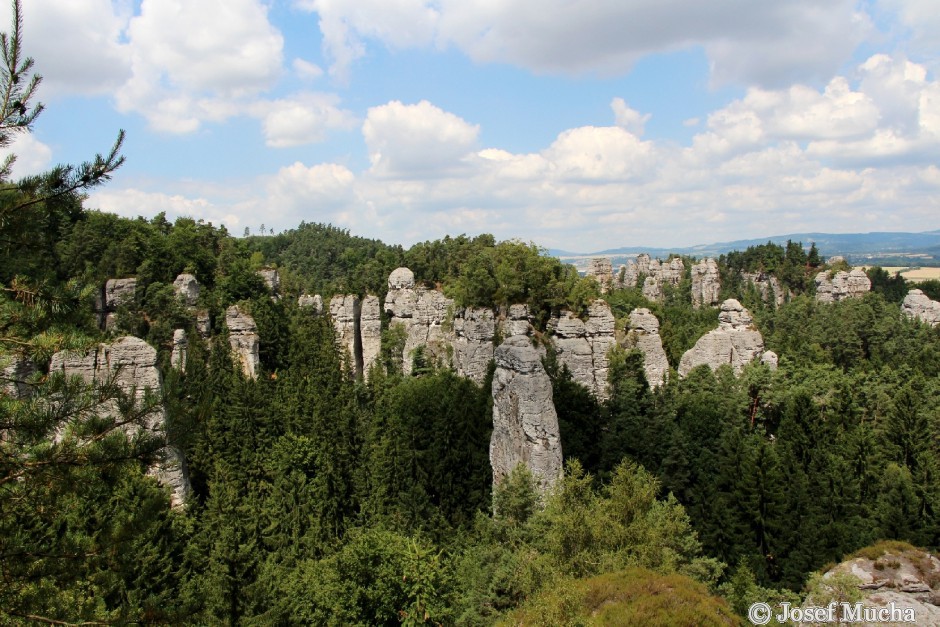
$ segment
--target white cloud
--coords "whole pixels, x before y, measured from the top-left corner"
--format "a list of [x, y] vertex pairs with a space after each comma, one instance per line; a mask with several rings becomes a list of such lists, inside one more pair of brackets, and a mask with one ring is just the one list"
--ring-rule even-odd
[[252, 114], [262, 119], [266, 144], [271, 147], [288, 147], [323, 141], [328, 130], [352, 128], [357, 123], [352, 113], [339, 108], [339, 99], [336, 95], [309, 93], [296, 95], [290, 98], [271, 101], [261, 101], [251, 107]]
[[52, 151], [50, 147], [36, 139], [34, 135], [30, 133], [15, 134], [12, 142], [4, 148], [0, 148], [0, 164], [4, 161], [10, 153], [16, 157], [11, 174], [11, 179], [16, 180], [26, 176], [36, 175], [48, 170], [51, 164], [52, 156]]
[[395, 176], [406, 178], [417, 176], [434, 177], [454, 172], [465, 167], [467, 159], [476, 148], [479, 126], [470, 124], [454, 114], [446, 112], [426, 101], [413, 105], [406, 105], [398, 101], [392, 101], [387, 104], [369, 109], [362, 129], [372, 165], [372, 173], [381, 176]]
[[129, 198], [138, 211], [145, 206], [177, 206], [211, 219], [230, 214], [253, 227], [261, 220], [278, 229], [293, 227], [301, 220], [334, 222], [360, 235], [406, 244], [447, 234], [490, 232], [500, 238], [517, 237], [553, 247], [589, 251], [630, 244], [685, 245], [800, 231], [935, 230], [940, 209], [940, 177], [935, 156], [940, 153], [940, 85], [920, 65], [904, 59], [872, 57], [848, 76], [835, 78], [822, 88], [798, 85], [778, 90], [756, 89], [710, 114], [688, 144], [640, 138], [636, 132], [646, 117], [614, 99], [610, 126], [583, 126], [564, 130], [538, 151], [516, 153], [497, 146], [480, 147], [480, 128], [429, 102], [408, 105], [395, 101], [370, 109], [362, 129], [373, 165], [360, 173], [338, 164], [292, 164], [234, 190], [206, 193], [177, 191], [160, 198]]
[[186, 133], [195, 130], [205, 121], [220, 121], [237, 114], [245, 105], [245, 99], [254, 97], [272, 86], [282, 73], [283, 36], [268, 21], [266, 7], [258, 0], [142, 0], [139, 14], [131, 19], [127, 31], [131, 55], [132, 77], [117, 91], [117, 106], [121, 112], [136, 112], [144, 115], [155, 129], [166, 132]]
[[612, 100], [611, 107], [615, 115], [615, 121], [618, 126], [639, 137], [643, 135], [645, 125], [653, 115], [649, 114], [642, 114], [628, 106], [626, 102], [621, 98], [617, 97]]
[[[122, 83], [131, 75], [127, 45], [120, 41], [127, 22], [126, 12], [115, 8], [110, 0], [29, 0], [22, 3], [23, 23], [23, 48], [27, 55], [35, 59], [37, 72], [44, 77], [41, 95], [45, 98], [66, 93], [77, 93], [85, 95], [107, 93]], [[9, 1], [0, 6], [0, 29], [9, 33], [12, 13]]]
[[293, 71], [303, 80], [311, 81], [321, 77], [324, 74], [322, 68], [316, 64], [301, 58], [295, 58], [292, 63]]
[[718, 82], [739, 82], [778, 86], [798, 80], [828, 79], [872, 30], [869, 17], [858, 9], [855, 0], [834, 0], [823, 4], [815, 0], [779, 0], [775, 2], [753, 2], [749, 0], [718, 0], [708, 3], [688, 0], [600, 0], [588, 4], [559, 0], [508, 0], [501, 2], [468, 2], [458, 0], [294, 0], [297, 7], [318, 13], [325, 51], [333, 60], [331, 73], [346, 77], [350, 64], [365, 54], [368, 39], [393, 47], [455, 47], [479, 62], [510, 63], [536, 72], [567, 73], [595, 72], [621, 74], [629, 71], [636, 60], [647, 54], [703, 46], [713, 66], [713, 78]]

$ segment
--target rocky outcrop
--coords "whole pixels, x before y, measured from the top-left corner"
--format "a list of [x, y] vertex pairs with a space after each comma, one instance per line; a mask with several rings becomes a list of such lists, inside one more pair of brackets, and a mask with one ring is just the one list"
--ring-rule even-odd
[[341, 352], [345, 357], [350, 372], [357, 375], [362, 372], [361, 342], [359, 334], [359, 326], [361, 307], [360, 299], [354, 295], [336, 295], [330, 299], [330, 314], [335, 332], [337, 342]]
[[203, 340], [209, 339], [211, 332], [211, 320], [208, 311], [203, 310], [196, 312], [195, 325], [197, 332]]
[[510, 306], [505, 316], [500, 322], [500, 332], [503, 337], [510, 337], [516, 335], [531, 335], [533, 331], [528, 310], [528, 306], [524, 304], [515, 304]]
[[775, 276], [764, 272], [744, 272], [740, 276], [744, 282], [753, 285], [761, 297], [762, 301], [774, 303], [778, 307], [785, 304], [788, 292]]
[[240, 365], [245, 376], [253, 379], [257, 377], [258, 368], [260, 363], [259, 352], [259, 337], [256, 324], [250, 315], [240, 310], [238, 306], [232, 305], [226, 311], [225, 323], [229, 333], [229, 343], [234, 357]]
[[381, 348], [381, 320], [380, 299], [373, 295], [366, 295], [362, 300], [360, 307], [360, 319], [359, 324], [361, 359], [361, 374], [367, 378], [370, 370], [378, 359]]
[[257, 274], [261, 277], [265, 284], [272, 294], [277, 295], [279, 294], [280, 286], [280, 279], [278, 271], [272, 268], [264, 268], [257, 271]]
[[639, 283], [639, 278], [646, 276], [641, 286], [645, 297], [653, 301], [662, 300], [664, 285], [677, 286], [684, 276], [685, 268], [681, 258], [676, 257], [664, 262], [654, 259], [645, 253], [637, 256], [636, 262], [631, 261], [620, 269], [614, 283], [618, 287], [636, 287]]
[[[842, 583], [855, 583], [862, 597], [861, 606], [877, 610], [893, 606], [894, 610], [900, 613], [901, 622], [891, 622], [890, 624], [914, 624], [925, 627], [940, 627], [940, 588], [936, 587], [940, 579], [940, 559], [930, 553], [911, 547], [906, 549], [901, 545], [877, 551], [877, 546], [861, 550], [864, 556], [846, 560], [827, 571], [823, 576], [817, 590], [813, 590], [805, 601], [805, 606], [826, 606], [833, 596], [839, 595], [826, 584], [840, 574]], [[861, 616], [859, 621], [852, 620], [852, 624], [872, 627], [887, 623], [875, 614], [868, 620]], [[915, 621], [906, 620], [905, 615]]]
[[908, 292], [902, 304], [902, 313], [910, 318], [919, 320], [933, 326], [940, 324], [940, 302], [934, 301], [927, 296], [919, 289], [913, 289]]
[[871, 281], [862, 269], [854, 269], [850, 272], [840, 271], [830, 277], [828, 272], [819, 272], [815, 278], [817, 302], [824, 303], [838, 302], [850, 298], [857, 298], [863, 296], [871, 290]]
[[106, 282], [104, 292], [104, 300], [105, 310], [109, 312], [115, 311], [119, 306], [132, 303], [135, 297], [137, 280], [136, 278], [127, 278], [125, 279], [110, 279]]
[[541, 492], [546, 493], [562, 475], [562, 453], [557, 415], [553, 403], [551, 382], [542, 364], [540, 355], [527, 336], [518, 335], [509, 338], [495, 350], [496, 369], [492, 384], [493, 406], [493, 428], [490, 446], [490, 455], [494, 487], [519, 464], [524, 464], [533, 475]]
[[450, 359], [448, 348], [453, 340], [452, 318], [455, 314], [453, 301], [436, 290], [416, 285], [412, 271], [407, 268], [398, 268], [390, 274], [388, 281], [389, 288], [384, 305], [386, 311], [391, 317], [390, 328], [397, 326], [405, 330], [405, 341], [402, 356], [402, 368], [404, 373], [410, 374], [415, 352], [420, 347], [424, 347], [425, 358], [435, 363], [448, 363]]
[[559, 361], [567, 366], [572, 375], [573, 380], [583, 385], [593, 392], [597, 398], [602, 400], [608, 398], [608, 385], [607, 378], [609, 366], [608, 352], [615, 344], [615, 321], [608, 304], [599, 298], [590, 305], [587, 318], [583, 321], [570, 312], [562, 311], [559, 318], [553, 318], [549, 323], [549, 328], [554, 334], [552, 339]]
[[6, 354], [8, 355], [0, 355], [0, 392], [13, 398], [22, 399], [28, 398], [33, 391], [28, 381], [36, 372], [35, 364], [28, 358], [18, 355]]
[[721, 287], [718, 264], [714, 258], [707, 258], [691, 266], [691, 292], [693, 307], [698, 308], [703, 305], [711, 306], [719, 303]]
[[184, 304], [189, 307], [193, 307], [197, 304], [201, 289], [196, 277], [191, 274], [185, 273], [177, 276], [174, 282], [173, 286], [178, 299]]
[[637, 349], [644, 355], [644, 371], [650, 387], [654, 389], [665, 383], [669, 370], [668, 360], [659, 333], [660, 324], [657, 318], [647, 308], [639, 308], [632, 311], [629, 318], [630, 329], [625, 338], [625, 349]]
[[585, 273], [585, 275], [596, 279], [600, 287], [600, 292], [603, 294], [608, 293], [612, 286], [613, 280], [612, 265], [609, 258], [593, 258], [590, 261]]
[[776, 353], [768, 350], [763, 353], [761, 357], [761, 363], [767, 366], [772, 370], [776, 370], [778, 366], [779, 359]]
[[693, 348], [689, 350], [683, 355], [678, 369], [679, 375], [684, 377], [694, 368], [701, 365], [708, 365], [713, 371], [726, 364], [731, 366], [737, 375], [745, 365], [761, 358], [764, 352], [763, 337], [753, 324], [753, 320], [749, 312], [735, 299], [728, 299], [721, 304], [719, 314], [719, 327], [711, 331], [699, 339]]
[[188, 350], [188, 340], [184, 329], [176, 329], [173, 336], [170, 363], [171, 367], [181, 371], [185, 371], [186, 362]]
[[298, 306], [302, 308], [311, 308], [317, 315], [322, 314], [324, 307], [323, 298], [318, 294], [314, 295], [304, 294], [298, 297]]
[[126, 278], [124, 279], [108, 279], [95, 301], [95, 311], [98, 316], [99, 327], [105, 330], [112, 330], [117, 322], [115, 313], [120, 306], [133, 304], [135, 298], [137, 278]]
[[484, 383], [489, 365], [494, 355], [494, 340], [496, 325], [493, 310], [486, 308], [468, 308], [457, 311], [453, 323], [455, 337], [453, 341], [453, 366], [458, 375], [464, 376], [479, 384]]
[[[84, 353], [75, 354], [63, 351], [53, 355], [49, 367], [50, 374], [60, 372], [67, 376], [79, 376], [87, 383], [111, 381], [126, 393], [133, 393], [139, 403], [143, 400], [148, 390], [159, 392], [163, 380], [157, 365], [157, 351], [141, 339], [127, 336], [119, 338], [110, 344], [102, 344]], [[161, 450], [158, 462], [148, 472], [171, 490], [171, 500], [174, 506], [182, 505], [189, 492], [189, 483], [181, 453], [174, 446], [168, 446]], [[144, 429], [165, 437], [165, 413], [163, 407], [159, 407], [142, 418], [140, 422], [127, 427], [128, 434], [133, 434], [138, 429]], [[109, 402], [98, 409], [106, 413], [117, 412], [117, 403]]]

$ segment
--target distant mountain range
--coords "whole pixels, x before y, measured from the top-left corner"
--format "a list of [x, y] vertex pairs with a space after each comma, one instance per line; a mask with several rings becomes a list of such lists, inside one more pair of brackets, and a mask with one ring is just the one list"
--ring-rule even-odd
[[725, 253], [771, 242], [782, 245], [789, 241], [800, 241], [807, 249], [813, 241], [824, 258], [840, 254], [853, 263], [862, 263], [874, 265], [905, 265], [940, 266], [940, 230], [920, 233], [894, 232], [854, 233], [850, 234], [814, 233], [801, 233], [675, 248], [657, 248], [645, 246], [630, 246], [587, 253], [578, 253], [561, 250], [549, 250], [549, 254], [576, 263], [580, 259], [595, 257], [609, 257], [615, 265], [623, 263], [641, 253], [646, 253], [653, 257], [664, 258], [670, 254], [688, 255], [700, 258], [717, 256]]

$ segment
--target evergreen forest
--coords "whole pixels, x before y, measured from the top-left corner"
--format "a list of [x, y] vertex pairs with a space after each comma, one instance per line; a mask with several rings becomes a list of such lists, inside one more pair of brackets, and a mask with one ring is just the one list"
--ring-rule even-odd
[[[738, 625], [753, 601], [801, 600], [814, 573], [879, 540], [897, 540], [933, 550], [940, 548], [940, 329], [901, 315], [901, 303], [911, 286], [877, 267], [867, 270], [873, 290], [862, 298], [817, 303], [813, 278], [819, 271], [839, 270], [806, 241], [755, 247], [719, 258], [722, 298], [736, 298], [749, 310], [780, 365], [750, 364], [738, 376], [729, 368], [698, 367], [682, 379], [675, 373], [682, 355], [718, 323], [715, 307], [693, 308], [690, 271], [656, 303], [633, 286], [604, 293], [621, 331], [632, 309], [646, 306], [657, 318], [671, 373], [662, 387], [649, 386], [640, 352], [617, 347], [610, 354], [609, 399], [597, 400], [548, 349], [544, 360], [559, 421], [565, 472], [552, 491], [542, 496], [523, 465], [493, 488], [490, 458], [493, 365], [481, 386], [417, 352], [407, 375], [394, 354], [401, 341], [383, 311], [380, 359], [366, 376], [356, 376], [328, 315], [297, 304], [300, 294], [386, 296], [390, 272], [407, 266], [423, 288], [441, 290], [463, 308], [527, 304], [537, 343], [549, 334], [548, 321], [562, 309], [584, 314], [602, 286], [529, 243], [459, 235], [403, 247], [366, 239], [327, 224], [307, 223], [277, 234], [234, 237], [225, 227], [189, 218], [125, 218], [88, 208], [85, 193], [108, 180], [123, 161], [120, 133], [113, 148], [87, 162], [14, 182], [8, 164], [0, 178], [0, 624], [384, 625], [601, 624]], [[131, 393], [109, 380], [88, 381], [48, 371], [53, 354], [84, 351], [129, 334], [157, 349], [162, 386]], [[7, 67], [0, 144], [31, 127], [42, 108], [30, 104], [37, 82], [15, 27], [2, 42]], [[260, 364], [256, 378], [244, 375], [227, 342], [226, 309], [237, 303], [257, 324]], [[170, 491], [148, 472], [168, 442], [183, 453], [192, 490], [183, 506], [171, 507]], [[106, 279], [136, 277], [134, 298], [121, 305], [106, 331], [95, 311]], [[203, 336], [172, 285], [181, 272], [195, 275], [212, 332]], [[778, 307], [740, 277], [745, 271], [773, 274], [790, 292]], [[183, 369], [170, 363], [175, 329], [191, 337]], [[277, 299], [258, 271], [276, 268], [281, 279]], [[157, 408], [165, 412], [165, 429], [138, 429]], [[918, 286], [936, 300], [940, 285]]]

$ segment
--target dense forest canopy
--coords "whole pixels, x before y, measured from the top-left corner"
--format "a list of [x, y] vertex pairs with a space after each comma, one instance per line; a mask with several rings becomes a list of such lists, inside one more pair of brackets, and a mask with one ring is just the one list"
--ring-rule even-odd
[[[621, 332], [631, 311], [644, 306], [656, 316], [671, 373], [662, 386], [650, 386], [639, 351], [611, 350], [607, 399], [600, 400], [576, 381], [551, 348], [549, 321], [563, 311], [582, 316], [603, 287], [529, 243], [460, 235], [405, 248], [359, 237], [327, 224], [303, 224], [285, 233], [235, 238], [222, 227], [187, 218], [128, 219], [83, 208], [83, 190], [103, 182], [121, 164], [120, 141], [108, 156], [16, 183], [0, 175], [0, 384], [0, 623], [323, 624], [412, 624], [577, 623], [596, 610], [644, 624], [670, 616], [679, 624], [737, 624], [751, 601], [798, 601], [812, 572], [880, 539], [900, 540], [936, 549], [940, 541], [940, 329], [900, 315], [908, 284], [878, 268], [870, 269], [871, 293], [831, 304], [814, 299], [816, 273], [839, 270], [801, 242], [753, 247], [718, 259], [723, 294], [747, 305], [780, 367], [751, 363], [741, 373], [699, 366], [682, 379], [675, 371], [683, 354], [718, 323], [715, 308], [692, 306], [689, 269], [654, 302], [638, 286], [615, 288], [604, 294]], [[410, 267], [423, 289], [444, 291], [459, 307], [488, 307], [500, 316], [511, 305], [525, 303], [544, 357], [560, 428], [566, 472], [553, 491], [542, 496], [524, 465], [493, 488], [488, 445], [493, 422], [492, 367], [481, 386], [428, 359], [404, 375], [389, 356], [399, 338], [384, 319], [381, 364], [366, 378], [351, 375], [329, 316], [297, 305], [301, 294], [386, 294], [391, 270]], [[87, 350], [128, 334], [155, 346], [163, 380], [159, 389], [128, 391], [107, 378], [91, 383], [48, 370], [54, 352]], [[254, 317], [260, 342], [258, 374], [247, 377], [231, 355], [225, 312], [236, 304]], [[170, 492], [149, 473], [168, 442], [185, 458], [192, 493], [183, 507], [171, 507]], [[105, 279], [136, 277], [136, 290], [104, 329], [95, 314]], [[12, 65], [8, 85], [25, 104], [33, 90], [16, 31], [2, 44]], [[772, 274], [790, 291], [780, 307], [762, 297], [742, 276], [749, 272]], [[31, 125], [39, 109], [4, 109], [0, 141]], [[202, 286], [194, 306], [180, 302], [173, 281], [185, 272]], [[178, 328], [191, 338], [183, 368], [170, 362]], [[666, 589], [677, 599], [671, 608], [628, 601], [655, 595]], [[282, 284], [275, 295], [257, 271], [276, 267]], [[156, 409], [165, 412], [165, 430], [146, 428]], [[200, 331], [194, 310], [206, 314], [211, 332]], [[927, 282], [922, 291], [936, 299], [938, 287]]]

